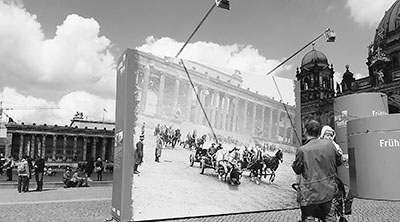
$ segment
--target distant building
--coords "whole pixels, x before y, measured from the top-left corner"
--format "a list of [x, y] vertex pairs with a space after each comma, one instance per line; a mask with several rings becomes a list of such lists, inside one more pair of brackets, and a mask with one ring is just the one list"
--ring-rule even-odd
[[[0, 153], [11, 154], [16, 158], [21, 158], [22, 154], [27, 154], [32, 157], [39, 155], [49, 162], [68, 162], [85, 161], [91, 158], [101, 158], [104, 160], [113, 161], [114, 133], [113, 124], [101, 124], [96, 121], [73, 120], [70, 126], [59, 126], [55, 125], [51, 126], [45, 124], [41, 125], [31, 124], [32, 125], [23, 124], [9, 123], [5, 124], [7, 131], [7, 137], [3, 138], [4, 148], [0, 147]], [[99, 129], [98, 126], [105, 126]]]

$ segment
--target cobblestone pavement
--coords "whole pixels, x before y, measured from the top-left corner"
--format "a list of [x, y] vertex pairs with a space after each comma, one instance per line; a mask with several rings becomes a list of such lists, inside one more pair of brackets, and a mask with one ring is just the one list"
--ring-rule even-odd
[[[63, 221], [100, 222], [111, 218], [110, 210], [111, 204], [112, 186], [104, 187], [72, 188], [47, 189], [42, 192], [31, 192], [19, 194], [15, 189], [0, 189], [0, 221], [3, 222], [48, 222]], [[360, 199], [355, 199], [353, 206], [353, 214], [346, 217], [351, 222], [382, 222], [395, 222], [400, 221], [400, 202], [394, 201], [383, 201]], [[243, 221], [247, 222], [258, 221], [298, 221], [300, 214], [299, 208], [289, 210], [280, 210], [265, 212], [242, 213], [242, 214], [218, 216], [214, 216], [168, 220], [165, 221], [191, 222], [220, 222]]]

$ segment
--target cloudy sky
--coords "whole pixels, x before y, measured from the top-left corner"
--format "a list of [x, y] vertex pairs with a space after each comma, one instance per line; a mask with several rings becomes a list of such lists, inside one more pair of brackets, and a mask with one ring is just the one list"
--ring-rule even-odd
[[[67, 125], [76, 111], [82, 112], [91, 119], [115, 120], [115, 89], [116, 61], [126, 48], [133, 48], [159, 55], [175, 56], [188, 37], [213, 4], [214, 0], [170, 0], [166, 1], [154, 0], [131, 1], [123, 0], [22, 0], [18, 1], [0, 0], [0, 100], [6, 113], [18, 122]], [[335, 31], [337, 36], [335, 43], [325, 43], [322, 38], [316, 42], [315, 48], [325, 54], [334, 66], [338, 82], [346, 64], [350, 64], [350, 70], [358, 77], [366, 76], [368, 72], [365, 64], [367, 56], [367, 46], [373, 41], [375, 30], [385, 12], [396, 0], [269, 0], [231, 0], [231, 11], [215, 8], [179, 57], [227, 70], [239, 69], [243, 74], [243, 87], [277, 98], [279, 97], [271, 79], [266, 73], [329, 27]], [[286, 63], [284, 67], [273, 73], [277, 80], [284, 101], [294, 105], [292, 81], [304, 55], [313, 48], [310, 46]], [[29, 109], [34, 106], [47, 107], [59, 107], [59, 109]]]

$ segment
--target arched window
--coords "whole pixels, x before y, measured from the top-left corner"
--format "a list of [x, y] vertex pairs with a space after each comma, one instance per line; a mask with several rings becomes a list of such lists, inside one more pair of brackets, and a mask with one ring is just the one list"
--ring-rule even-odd
[[308, 90], [310, 86], [310, 81], [307, 76], [306, 78], [305, 76], [304, 80], [304, 84], [303, 82], [304, 88], [303, 86], [304, 90]]

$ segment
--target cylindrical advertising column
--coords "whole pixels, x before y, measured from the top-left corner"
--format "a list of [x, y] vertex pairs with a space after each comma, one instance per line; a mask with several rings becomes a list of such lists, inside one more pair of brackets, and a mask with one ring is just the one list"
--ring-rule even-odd
[[375, 116], [351, 120], [347, 123], [348, 139], [348, 149], [354, 156], [353, 160], [350, 164], [350, 176], [355, 178], [355, 187], [352, 180], [352, 193], [359, 197], [364, 198], [392, 200], [400, 200], [400, 190], [398, 186], [400, 183], [400, 163], [399, 159], [400, 155], [400, 114], [389, 114], [391, 115]]
[[[335, 125], [336, 137], [335, 139], [342, 149], [344, 154], [349, 156], [349, 164], [351, 162], [352, 158], [348, 151], [348, 147], [347, 128], [347, 122], [354, 119], [372, 116], [383, 115], [388, 114], [388, 107], [387, 96], [382, 93], [358, 93], [339, 97], [334, 99], [334, 105]], [[342, 166], [338, 168], [339, 177], [346, 185], [350, 185], [350, 177], [349, 170], [348, 166]]]

